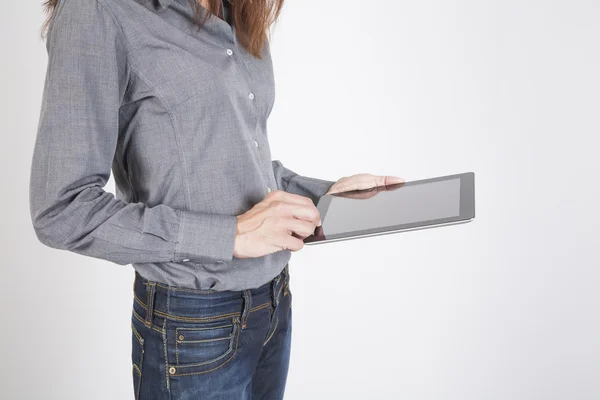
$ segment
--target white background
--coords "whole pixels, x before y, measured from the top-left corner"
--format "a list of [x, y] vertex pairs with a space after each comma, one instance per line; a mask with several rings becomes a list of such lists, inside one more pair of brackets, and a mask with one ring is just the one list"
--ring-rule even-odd
[[[476, 220], [470, 224], [307, 247], [294, 255], [290, 264], [293, 299], [293, 345], [286, 400], [323, 399], [545, 399], [600, 399], [600, 265], [599, 246], [600, 204], [598, 147], [600, 94], [600, 3], [596, 0], [550, 1], [524, 0], [321, 1], [288, 1], [271, 39], [278, 95], [268, 127], [273, 156], [300, 174], [334, 180], [358, 172], [397, 175], [409, 180], [470, 171], [476, 172]], [[45, 247], [35, 239], [28, 214], [28, 178], [48, 55], [38, 33], [43, 19], [41, 1], [4, 1], [0, 7], [1, 80], [0, 116], [4, 125], [0, 159], [2, 220], [0, 224], [2, 328], [0, 332], [2, 398], [12, 399], [127, 399], [132, 397], [130, 346], [132, 268]]]

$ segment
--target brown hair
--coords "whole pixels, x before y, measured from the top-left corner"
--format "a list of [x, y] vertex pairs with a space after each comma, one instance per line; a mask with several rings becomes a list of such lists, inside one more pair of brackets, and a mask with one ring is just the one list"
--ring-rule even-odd
[[[259, 58], [262, 58], [260, 54], [265, 41], [270, 32], [269, 29], [272, 24], [275, 23], [281, 11], [284, 0], [232, 0], [230, 5], [232, 21], [236, 31], [238, 40], [246, 49], [250, 53]], [[223, 2], [228, 0], [206, 0], [208, 4], [204, 18], [201, 18], [203, 7], [198, 0], [189, 0], [194, 12], [194, 18], [199, 30], [208, 18], [213, 16], [217, 19]], [[44, 0], [43, 7], [47, 16], [42, 26], [42, 36], [44, 36], [52, 19], [54, 18], [59, 0]]]

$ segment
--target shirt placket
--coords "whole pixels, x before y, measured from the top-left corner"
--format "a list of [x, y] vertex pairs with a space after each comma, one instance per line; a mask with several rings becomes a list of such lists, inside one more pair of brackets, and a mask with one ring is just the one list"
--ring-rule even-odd
[[[264, 171], [265, 160], [264, 160], [260, 150], [260, 144], [258, 140], [262, 136], [258, 135], [260, 118], [260, 109], [257, 103], [256, 96], [252, 88], [253, 81], [251, 77], [250, 69], [242, 53], [237, 51], [239, 47], [234, 28], [230, 28], [228, 37], [231, 43], [229, 47], [225, 48], [225, 54], [232, 59], [237, 70], [243, 78], [246, 85], [247, 98], [250, 103], [248, 108], [251, 110], [250, 114], [253, 118], [252, 138], [247, 139], [252, 141], [253, 146], [256, 150], [261, 165], [263, 169], [263, 177], [267, 183], [265, 190], [267, 194], [272, 191], [272, 188], [277, 186], [273, 182], [269, 171]], [[242, 64], [242, 68], [239, 68], [239, 64]]]

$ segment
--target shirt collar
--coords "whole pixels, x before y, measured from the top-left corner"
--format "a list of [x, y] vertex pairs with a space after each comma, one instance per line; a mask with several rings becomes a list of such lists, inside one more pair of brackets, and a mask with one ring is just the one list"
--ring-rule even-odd
[[165, 9], [175, 0], [158, 0], [158, 4], [159, 3], [161, 8], [164, 9]]

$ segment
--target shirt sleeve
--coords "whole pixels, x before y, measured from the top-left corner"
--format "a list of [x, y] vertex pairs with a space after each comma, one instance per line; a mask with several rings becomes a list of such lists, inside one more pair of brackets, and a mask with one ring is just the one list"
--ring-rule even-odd
[[324, 195], [335, 182], [322, 179], [303, 176], [299, 175], [295, 172], [283, 166], [282, 162], [278, 160], [273, 160], [272, 162], [275, 178], [280, 188], [287, 192], [303, 196], [310, 198], [313, 202], [316, 205], [320, 197]]
[[232, 260], [235, 237], [237, 232], [237, 217], [232, 215], [210, 214], [172, 208], [162, 204], [150, 206], [140, 202], [130, 203], [119, 200], [111, 193], [103, 189], [109, 179], [118, 137], [119, 110], [129, 71], [126, 65], [121, 32], [112, 14], [98, 0], [64, 0], [48, 32], [47, 41], [48, 61], [40, 114], [31, 166], [29, 188], [30, 213], [35, 232], [39, 240], [48, 246], [110, 261], [123, 265], [132, 263], [197, 261], [202, 263], [227, 262]]

